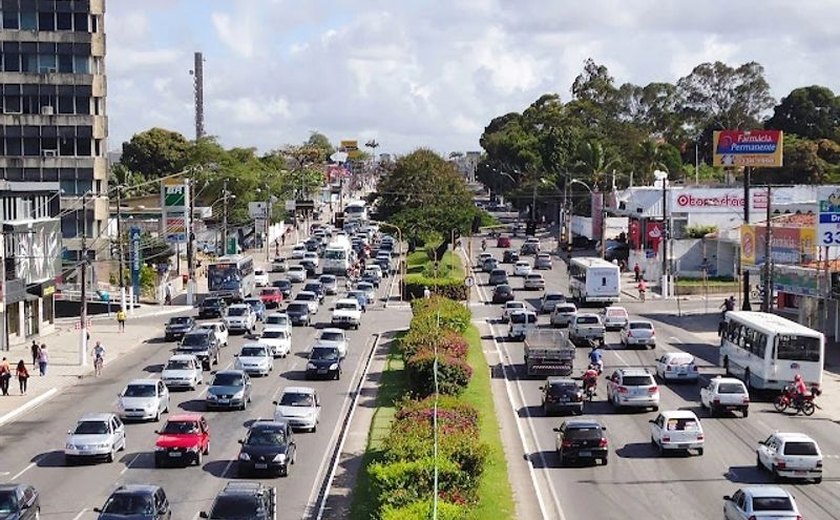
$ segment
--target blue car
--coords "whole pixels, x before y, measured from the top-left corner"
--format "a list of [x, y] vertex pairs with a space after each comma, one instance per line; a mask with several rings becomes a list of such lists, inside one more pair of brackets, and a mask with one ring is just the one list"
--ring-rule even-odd
[[260, 298], [247, 298], [243, 301], [251, 307], [255, 314], [259, 322], [264, 322], [267, 311], [265, 305]]

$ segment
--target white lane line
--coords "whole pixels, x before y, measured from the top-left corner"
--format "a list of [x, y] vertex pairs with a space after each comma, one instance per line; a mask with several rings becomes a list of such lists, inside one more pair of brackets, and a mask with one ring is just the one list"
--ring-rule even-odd
[[142, 454], [138, 454], [121, 470], [120, 475], [124, 475], [130, 468], [134, 462], [136, 462], [141, 455]]
[[88, 510], [89, 509], [85, 508], [81, 510], [72, 520], [79, 520]]
[[9, 479], [13, 481], [17, 479], [29, 470], [36, 466], [37, 464], [41, 459], [41, 457], [40, 457], [28, 465], [22, 470], [13, 476]]
[[[201, 392], [197, 395], [197, 397], [201, 397], [205, 395], [209, 389], [210, 385], [209, 381], [204, 381], [203, 385], [204, 387]], [[233, 361], [231, 361], [223, 368], [219, 370], [227, 370], [233, 365]]]
[[199, 511], [195, 513], [191, 520], [197, 520], [200, 516], [200, 511]]

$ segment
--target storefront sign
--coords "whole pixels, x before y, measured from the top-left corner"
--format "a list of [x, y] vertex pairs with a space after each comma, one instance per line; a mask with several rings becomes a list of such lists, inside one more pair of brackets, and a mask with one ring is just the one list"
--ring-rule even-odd
[[647, 221], [646, 238], [647, 248], [658, 252], [659, 245], [664, 237], [664, 227], [662, 222], [658, 221]]
[[130, 230], [130, 255], [131, 275], [132, 285], [134, 289], [134, 293], [139, 299], [140, 289], [140, 277], [141, 259], [140, 244], [141, 232], [139, 227], [132, 227]]
[[[781, 226], [775, 225], [771, 227], [770, 256], [774, 265], [801, 265], [815, 260], [817, 252], [815, 232], [813, 228]], [[759, 266], [764, 264], [766, 260], [766, 226], [760, 224], [756, 225], [741, 225], [741, 261], [743, 266]]]
[[736, 130], [714, 131], [713, 138], [713, 166], [720, 166], [781, 167], [783, 159], [783, 133], [778, 130], [754, 130], [750, 131]]
[[793, 266], [779, 266], [773, 270], [773, 284], [776, 291], [794, 295], [819, 297], [824, 292], [820, 290], [820, 281], [821, 275], [818, 270]]
[[821, 186], [817, 188], [817, 200], [818, 210], [816, 230], [818, 240], [820, 246], [831, 247], [840, 245], [840, 188], [829, 186]]
[[[736, 214], [743, 214], [745, 201], [742, 189], [732, 188], [687, 188], [680, 190], [670, 190], [670, 208], [676, 213], [718, 213], [730, 211]], [[751, 210], [766, 210], [768, 204], [766, 191], [753, 190], [751, 194]]]

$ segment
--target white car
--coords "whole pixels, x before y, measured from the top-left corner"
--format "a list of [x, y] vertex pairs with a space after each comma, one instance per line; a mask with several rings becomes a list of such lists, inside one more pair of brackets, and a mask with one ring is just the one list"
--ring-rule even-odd
[[273, 357], [279, 357], [286, 358], [291, 351], [291, 332], [287, 327], [267, 326], [263, 330], [261, 335], [257, 341], [258, 343], [269, 347]]
[[268, 272], [262, 269], [256, 269], [254, 272], [254, 279], [256, 287], [266, 287], [270, 284]]
[[520, 260], [515, 263], [513, 272], [514, 276], [518, 276], [522, 277], [526, 276], [531, 273], [533, 269], [531, 263], [525, 260]]
[[226, 324], [222, 321], [214, 321], [210, 322], [205, 322], [198, 324], [198, 328], [203, 329], [212, 329], [219, 346], [224, 347], [228, 346], [229, 333]]
[[655, 348], [656, 344], [656, 338], [655, 329], [652, 322], [643, 320], [630, 320], [627, 325], [620, 330], [620, 341], [623, 347], [636, 346]]
[[306, 303], [309, 308], [311, 314], [317, 313], [319, 306], [319, 299], [318, 295], [314, 292], [308, 291], [300, 291], [298, 293], [293, 301], [298, 302]]
[[336, 301], [332, 314], [331, 320], [331, 324], [335, 327], [349, 328], [358, 329], [360, 325], [362, 310], [357, 299], [353, 298], [344, 298]]
[[158, 379], [137, 379], [129, 382], [122, 392], [118, 394], [117, 410], [121, 419], [152, 420], [159, 421], [161, 414], [169, 412], [170, 403], [169, 392], [164, 383]]
[[336, 276], [331, 274], [324, 274], [320, 276], [318, 280], [322, 285], [326, 294], [329, 295], [333, 295], [337, 294], [338, 290], [338, 281]]
[[271, 267], [271, 272], [279, 272], [281, 273], [286, 271], [288, 267], [286, 258], [278, 257], [272, 260]]
[[227, 327], [230, 331], [241, 331], [247, 333], [251, 333], [257, 325], [257, 317], [250, 305], [246, 304], [235, 304], [230, 306], [224, 320]]
[[789, 492], [779, 487], [762, 485], [746, 487], [738, 490], [731, 496], [724, 495], [724, 520], [798, 520], [802, 519], [794, 498]]
[[303, 260], [307, 260], [312, 262], [316, 268], [319, 266], [319, 258], [318, 253], [308, 251], [304, 253]]
[[748, 390], [742, 381], [736, 378], [719, 376], [711, 379], [707, 385], [700, 389], [700, 399], [701, 407], [707, 408], [713, 418], [725, 410], [739, 410], [743, 417], [747, 417], [749, 408], [750, 399]]
[[65, 462], [69, 465], [79, 460], [103, 458], [109, 462], [113, 462], [116, 457], [116, 452], [126, 450], [126, 435], [124, 423], [113, 413], [95, 413], [87, 414], [80, 418], [73, 429], [68, 431], [64, 451]]
[[493, 257], [492, 253], [487, 252], [483, 252], [478, 254], [476, 266], [479, 268], [483, 268], [483, 266], [486, 260], [491, 258]]
[[307, 277], [306, 269], [301, 265], [290, 265], [287, 271], [287, 277], [290, 282], [297, 283], [301, 283], [305, 281]]
[[267, 329], [268, 327], [275, 328], [279, 328], [286, 329], [291, 335], [292, 327], [291, 320], [287, 314], [283, 312], [275, 312], [266, 315], [264, 325]]
[[629, 321], [629, 315], [627, 311], [624, 307], [616, 306], [610, 306], [604, 310], [603, 320], [602, 320], [606, 330], [618, 330], [626, 326]]
[[696, 450], [698, 455], [703, 455], [704, 449], [704, 433], [699, 419], [692, 411], [686, 410], [661, 411], [655, 419], [650, 420], [651, 442], [659, 451], [660, 455], [667, 451], [677, 450], [682, 451]]
[[660, 395], [659, 389], [652, 376], [647, 369], [637, 368], [620, 368], [607, 378], [607, 401], [611, 403], [616, 410], [623, 407], [651, 408], [655, 411], [659, 411]]
[[326, 346], [335, 347], [338, 349], [339, 353], [342, 358], [346, 357], [348, 350], [348, 341], [344, 330], [337, 328], [326, 328], [322, 330], [320, 335], [316, 341], [317, 344], [321, 346]]
[[537, 314], [531, 311], [517, 311], [510, 314], [510, 322], [508, 334], [508, 338], [522, 340], [527, 336], [528, 332], [537, 328]]
[[823, 472], [823, 456], [817, 442], [807, 435], [799, 433], [784, 433], [776, 432], [763, 441], [760, 441], [756, 451], [758, 469], [770, 471], [777, 481], [784, 478], [810, 480], [821, 484]]
[[286, 387], [278, 400], [273, 402], [276, 406], [274, 414], [275, 421], [287, 421], [294, 429], [306, 429], [314, 433], [320, 420], [321, 408], [320, 400], [315, 389], [308, 387]]
[[293, 246], [291, 253], [291, 258], [296, 259], [303, 259], [306, 252], [307, 252], [305, 244], [299, 243]]
[[531, 273], [526, 275], [524, 281], [523, 288], [527, 290], [543, 290], [545, 287], [545, 281], [541, 273]]
[[690, 354], [682, 352], [669, 352], [659, 357], [656, 361], [656, 375], [663, 381], [686, 381], [697, 382], [699, 375], [694, 356]]
[[168, 388], [187, 388], [194, 391], [198, 385], [203, 384], [203, 370], [201, 362], [193, 355], [187, 354], [177, 354], [170, 357], [163, 369], [161, 373], [161, 379]]
[[267, 375], [273, 370], [274, 358], [271, 347], [261, 343], [246, 343], [242, 347], [239, 353], [235, 355], [234, 369], [243, 371], [250, 375]]
[[505, 303], [502, 308], [502, 321], [506, 323], [509, 322], [511, 313], [516, 312], [528, 310], [524, 302], [516, 300], [512, 300]]
[[550, 322], [552, 326], [556, 328], [563, 327], [568, 327], [577, 312], [577, 307], [572, 303], [567, 302], [556, 304], [550, 316]]

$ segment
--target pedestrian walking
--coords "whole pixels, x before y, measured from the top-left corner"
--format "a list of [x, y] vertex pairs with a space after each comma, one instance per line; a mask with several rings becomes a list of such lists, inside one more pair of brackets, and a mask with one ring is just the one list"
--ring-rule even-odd
[[49, 360], [49, 355], [47, 351], [47, 344], [42, 344], [39, 350], [39, 369], [41, 377], [46, 375], [47, 367]]
[[638, 263], [636, 263], [634, 267], [634, 279], [637, 284], [640, 281], [641, 277], [641, 269]]
[[11, 377], [11, 369], [6, 357], [3, 357], [0, 361], [0, 391], [2, 391], [2, 395], [7, 396], [9, 395], [9, 384]]
[[644, 279], [640, 280], [637, 287], [639, 294], [639, 296], [640, 300], [644, 302], [646, 299], [646, 295], [647, 285]]
[[118, 322], [118, 328], [119, 332], [125, 332], [126, 311], [121, 307], [119, 311], [115, 314]]
[[37, 367], [38, 357], [40, 352], [40, 348], [35, 340], [32, 341], [31, 350], [32, 362], [33, 368]]
[[430, 299], [431, 295], [431, 293], [430, 289], [426, 286], [425, 288], [424, 286], [424, 291], [423, 295], [425, 299]]
[[16, 368], [16, 375], [18, 379], [20, 391], [21, 395], [26, 395], [28, 378], [29, 378], [29, 373], [26, 367], [25, 361], [21, 359], [18, 364]]
[[165, 304], [167, 305], [171, 305], [172, 303], [172, 296], [173, 290], [171, 282], [168, 282], [166, 286], [165, 287]]

